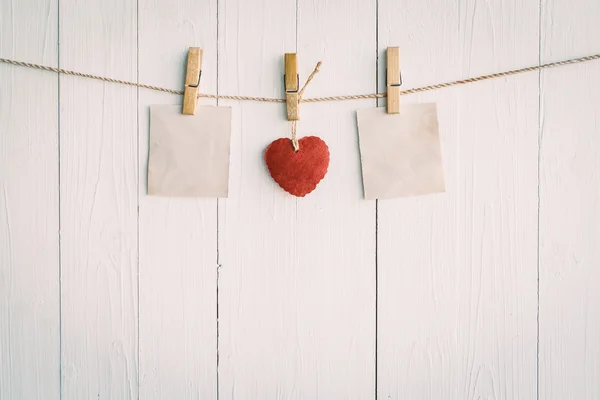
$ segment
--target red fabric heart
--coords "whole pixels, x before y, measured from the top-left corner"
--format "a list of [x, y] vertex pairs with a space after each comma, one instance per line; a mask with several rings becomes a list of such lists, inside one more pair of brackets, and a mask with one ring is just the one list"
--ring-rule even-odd
[[291, 139], [285, 138], [281, 138], [274, 141], [269, 145], [265, 151], [264, 158], [269, 171], [274, 180], [279, 184], [281, 188], [293, 195], [299, 197], [303, 197], [314, 190], [318, 184], [324, 177], [328, 168], [330, 156], [328, 146], [324, 141], [317, 137], [309, 136], [298, 140], [299, 148], [298, 152], [294, 151]]

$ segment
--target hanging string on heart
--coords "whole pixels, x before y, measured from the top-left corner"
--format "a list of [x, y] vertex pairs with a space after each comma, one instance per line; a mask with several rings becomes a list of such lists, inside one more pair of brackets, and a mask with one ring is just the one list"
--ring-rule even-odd
[[[307, 85], [311, 82], [313, 78], [320, 69], [322, 63], [320, 60], [316, 65], [314, 69], [301, 89], [298, 94], [298, 102], [300, 102], [302, 98]], [[295, 152], [299, 152], [299, 143], [297, 139], [297, 120], [292, 121], [291, 136], [292, 145]]]

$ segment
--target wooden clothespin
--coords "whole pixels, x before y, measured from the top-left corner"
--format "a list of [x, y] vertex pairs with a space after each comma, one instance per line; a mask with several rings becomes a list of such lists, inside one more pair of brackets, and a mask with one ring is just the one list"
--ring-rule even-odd
[[400, 87], [402, 83], [399, 60], [399, 47], [388, 47], [386, 52], [387, 56], [387, 79], [386, 83], [387, 87], [387, 114], [399, 114], [400, 96]]
[[284, 80], [285, 82], [287, 117], [288, 121], [299, 120], [299, 79], [297, 65], [297, 53], [286, 53], [284, 58], [285, 70]]
[[201, 48], [196, 47], [190, 47], [188, 53], [186, 74], [184, 91], [184, 95], [182, 113], [188, 115], [194, 115], [196, 108], [201, 73], [202, 61], [202, 57], [203, 53]]

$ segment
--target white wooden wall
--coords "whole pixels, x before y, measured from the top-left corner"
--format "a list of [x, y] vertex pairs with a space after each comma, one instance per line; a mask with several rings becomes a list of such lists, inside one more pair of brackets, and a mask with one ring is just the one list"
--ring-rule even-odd
[[[378, 105], [375, 99], [303, 105], [299, 135], [319, 134], [329, 145], [332, 157], [328, 174], [316, 191], [302, 200], [289, 196], [269, 178], [261, 156], [270, 141], [290, 133], [282, 105], [219, 100], [233, 109], [230, 196], [227, 200], [147, 197], [146, 174], [150, 104], [176, 104], [178, 96], [0, 64], [0, 399], [578, 399], [600, 400], [600, 61], [403, 97], [402, 102], [437, 101], [447, 188], [446, 194], [376, 202], [363, 200], [354, 110]], [[0, 0], [0, 56], [133, 81], [181, 89], [187, 47], [200, 46], [205, 50], [201, 90], [210, 93], [282, 97], [282, 54], [298, 52], [302, 82], [319, 59], [324, 65], [305, 95], [312, 96], [384, 92], [384, 49], [400, 45], [404, 89], [600, 52], [600, 3], [596, 0], [316, 0]]]

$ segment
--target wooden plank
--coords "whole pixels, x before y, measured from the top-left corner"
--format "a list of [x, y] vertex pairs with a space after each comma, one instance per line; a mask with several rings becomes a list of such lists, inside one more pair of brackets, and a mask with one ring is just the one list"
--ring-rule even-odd
[[196, 106], [198, 101], [199, 86], [200, 80], [199, 82], [202, 66], [202, 60], [203, 50], [197, 47], [190, 47], [188, 51], [187, 60], [187, 65], [185, 75], [185, 84], [183, 102], [182, 113], [188, 115], [195, 115]]
[[[270, 142], [289, 133], [291, 123], [286, 120], [285, 104], [277, 104], [231, 101], [219, 101], [224, 105], [232, 106], [232, 128], [229, 199], [219, 202], [219, 265], [218, 295], [219, 313], [219, 394], [225, 398], [263, 399], [290, 396], [297, 384], [296, 374], [290, 372], [299, 359], [300, 351], [296, 337], [296, 316], [293, 312], [297, 293], [293, 284], [298, 265], [290, 263], [291, 242], [295, 226], [294, 212], [297, 199], [282, 194], [281, 190], [271, 179], [263, 162], [263, 152]], [[295, 51], [296, 0], [267, 0], [262, 5], [269, 13], [256, 13], [254, 4], [240, 0], [219, 2], [219, 85], [220, 93], [280, 97], [284, 91], [284, 53]]]
[[[355, 107], [374, 105], [374, 100], [302, 105], [303, 118], [299, 124], [299, 136], [319, 135], [328, 143], [332, 156], [328, 174], [315, 191], [302, 199], [287, 195], [269, 176], [263, 160], [264, 149], [275, 139], [290, 136], [292, 126], [286, 119], [283, 105], [241, 102], [225, 102], [234, 105], [230, 198], [220, 203], [219, 356], [220, 395], [229, 398], [372, 398], [375, 388], [375, 311], [375, 203], [362, 200], [355, 116]], [[307, 90], [306, 96], [370, 92], [374, 91], [375, 5], [359, 1], [322, 1], [315, 5], [300, 5], [297, 17], [295, 1], [272, 0], [263, 5], [270, 13], [252, 13], [253, 6], [242, 1], [221, 2], [219, 13], [220, 26], [219, 87], [222, 92], [280, 97], [283, 90], [283, 53], [295, 51], [295, 24], [298, 17], [298, 50], [301, 86], [319, 59], [324, 65]]]
[[[135, 88], [63, 75], [60, 80], [61, 221], [62, 305], [62, 399], [104, 398], [133, 399], [138, 397], [138, 327], [137, 264], [138, 254], [137, 217], [138, 177], [137, 144], [137, 105]], [[135, 0], [92, 0], [82, 4], [75, 0], [60, 0], [60, 58], [62, 67], [87, 73], [135, 81], [137, 72], [136, 5]]]
[[288, 121], [299, 120], [299, 96], [298, 67], [298, 58], [296, 53], [286, 53], [284, 57], [284, 66], [285, 72], [284, 76], [285, 80], [286, 105], [287, 111], [287, 117]]
[[284, 65], [285, 91], [299, 91], [300, 89], [298, 79], [298, 58], [296, 53], [285, 53], [284, 58]]
[[[600, 249], [600, 124], [597, 119], [600, 102], [600, 62], [594, 61], [583, 64], [542, 71], [540, 81], [541, 93], [539, 251], [540, 297], [539, 334], [539, 399], [600, 399]], [[576, 0], [569, 2], [542, 1], [541, 48], [541, 62], [547, 62], [596, 53], [598, 49], [600, 3], [593, 0]]]
[[285, 94], [286, 103], [287, 117], [288, 121], [295, 121], [299, 120], [299, 94], [296, 92], [288, 93], [287, 91]]
[[[0, 399], [58, 399], [60, 395], [60, 360], [58, 210], [58, 77], [54, 74], [0, 63]], [[0, 53], [1, 57], [57, 66], [58, 56], [57, 0], [26, 1], [0, 5]]]
[[[375, 201], [364, 201], [363, 194], [355, 109], [375, 106], [375, 100], [354, 100], [349, 102], [302, 104], [303, 119], [298, 123], [298, 137], [317, 135], [328, 144], [331, 157], [328, 173], [315, 192], [297, 200], [294, 237], [287, 247], [293, 249], [286, 262], [297, 269], [294, 284], [297, 289], [296, 304], [288, 309], [287, 314], [298, 312], [297, 338], [301, 351], [299, 362], [301, 366], [298, 398], [349, 399], [371, 399], [375, 393], [375, 289], [375, 230], [376, 226]], [[323, 62], [319, 72], [307, 88], [303, 96], [314, 97], [373, 92], [376, 88], [376, 8], [374, 3], [360, 0], [328, 0], [310, 4], [300, 3], [298, 10], [298, 44], [302, 85], [319, 60]]]
[[[150, 104], [181, 104], [182, 97], [144, 90], [139, 90], [140, 193], [139, 225], [140, 239], [140, 399], [216, 399], [217, 345], [216, 289], [217, 281], [217, 199], [172, 198], [147, 196], [147, 182], [149, 111]], [[202, 92], [217, 93], [217, 0], [188, 1], [184, 0], [169, 3], [141, 0], [140, 4], [139, 25], [139, 80], [175, 89], [181, 87], [186, 70], [186, 56], [191, 45], [203, 48], [203, 70], [200, 84]], [[215, 104], [214, 100], [200, 99], [199, 104]]]
[[400, 76], [400, 64], [399, 47], [388, 47], [386, 51], [387, 79], [386, 78], [387, 94], [387, 114], [398, 114], [400, 111], [400, 87], [401, 83]]
[[[378, 398], [445, 399], [485, 398], [530, 399], [536, 397], [536, 360], [537, 274], [536, 270], [538, 81], [536, 73], [522, 75], [406, 97], [403, 103], [437, 101], [447, 190], [445, 194], [378, 202]], [[517, 3], [491, 2], [483, 6], [472, 0], [444, 4], [433, 0], [415, 3], [409, 8], [394, 0], [379, 0], [379, 51], [381, 56], [387, 46], [399, 45], [403, 53], [402, 71], [405, 89], [536, 64], [538, 51], [538, 31], [535, 22], [538, 17], [538, 2], [531, 0]], [[385, 86], [385, 71], [380, 70], [380, 89]]]

